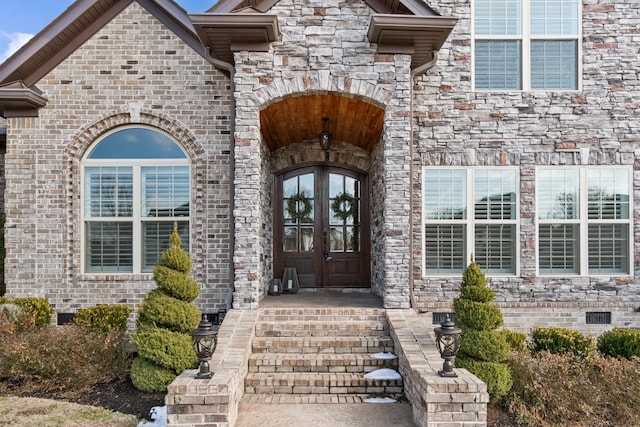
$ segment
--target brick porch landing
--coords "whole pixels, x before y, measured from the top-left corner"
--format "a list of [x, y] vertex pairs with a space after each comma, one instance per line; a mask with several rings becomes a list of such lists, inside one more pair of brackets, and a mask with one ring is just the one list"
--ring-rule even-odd
[[[226, 316], [218, 334], [218, 346], [210, 362], [214, 376], [209, 380], [195, 380], [195, 370], [183, 372], [170, 386], [166, 398], [169, 426], [226, 426], [269, 425], [267, 412], [273, 417], [278, 410], [303, 411], [310, 404], [321, 406], [316, 412], [307, 408], [309, 427], [326, 424], [313, 424], [312, 413], [320, 413], [326, 421], [328, 411], [335, 411], [336, 417], [343, 416], [346, 409], [355, 413], [364, 405], [362, 413], [375, 412], [377, 404], [358, 403], [369, 391], [360, 392], [358, 387], [370, 387], [357, 378], [346, 380], [355, 387], [347, 390], [336, 365], [336, 357], [343, 353], [345, 360], [337, 365], [347, 365], [364, 355], [391, 348], [398, 357], [396, 367], [402, 378], [400, 382], [386, 385], [390, 391], [396, 391], [399, 385], [410, 404], [388, 404], [403, 417], [409, 411], [416, 426], [485, 426], [488, 397], [485, 384], [464, 370], [458, 369], [459, 378], [441, 378], [436, 373], [443, 365], [434, 342], [432, 326], [410, 309], [382, 310], [380, 298], [366, 292], [301, 292], [291, 295], [271, 296], [262, 300], [258, 310], [232, 310]], [[289, 356], [299, 354], [305, 366], [300, 374]], [[314, 357], [317, 352], [329, 365], [323, 367]], [[264, 423], [253, 418], [265, 412]], [[371, 316], [379, 320], [380, 324], [368, 326], [372, 321]], [[311, 360], [311, 372], [306, 371], [307, 359]], [[373, 335], [378, 335], [383, 341], [374, 342]], [[251, 419], [254, 424], [245, 424], [247, 417]], [[295, 387], [314, 383], [314, 387]], [[348, 368], [344, 378], [351, 377]], [[287, 367], [279, 374], [280, 366]], [[365, 371], [372, 367], [362, 366]], [[244, 411], [239, 419], [239, 410]]]

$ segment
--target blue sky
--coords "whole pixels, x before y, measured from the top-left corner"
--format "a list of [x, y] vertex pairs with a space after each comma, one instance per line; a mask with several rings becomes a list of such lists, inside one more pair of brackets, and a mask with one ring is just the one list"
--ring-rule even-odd
[[[20, 47], [68, 8], [76, 0], [2, 0], [2, 16], [0, 16], [0, 62], [2, 62]], [[174, 0], [181, 6], [189, 12], [194, 13], [204, 12], [216, 2], [216, 0]]]

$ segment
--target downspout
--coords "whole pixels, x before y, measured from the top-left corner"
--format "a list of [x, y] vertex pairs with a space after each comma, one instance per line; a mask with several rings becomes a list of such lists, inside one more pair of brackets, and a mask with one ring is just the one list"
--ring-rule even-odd
[[410, 187], [409, 196], [410, 196], [409, 241], [410, 254], [409, 259], [409, 287], [410, 307], [416, 309], [414, 291], [414, 275], [413, 271], [414, 263], [413, 247], [414, 243], [413, 223], [414, 201], [413, 181], [414, 171], [414, 83], [414, 78], [419, 75], [423, 74], [435, 66], [438, 58], [439, 50], [432, 50], [432, 60], [418, 67], [411, 71], [410, 94], [410, 160], [409, 164], [410, 172]]
[[226, 308], [227, 312], [232, 307], [233, 293], [235, 289], [234, 255], [235, 239], [235, 220], [234, 216], [235, 194], [235, 188], [233, 181], [235, 170], [235, 114], [236, 110], [235, 93], [235, 69], [232, 64], [213, 57], [210, 52], [210, 48], [204, 48], [204, 58], [213, 65], [215, 69], [228, 72], [230, 77], [230, 89], [231, 93], [230, 130], [231, 139], [230, 150], [230, 168], [229, 175], [231, 180], [230, 191], [230, 223], [231, 227], [230, 234], [230, 259], [229, 270], [231, 274], [230, 292], [227, 298]]

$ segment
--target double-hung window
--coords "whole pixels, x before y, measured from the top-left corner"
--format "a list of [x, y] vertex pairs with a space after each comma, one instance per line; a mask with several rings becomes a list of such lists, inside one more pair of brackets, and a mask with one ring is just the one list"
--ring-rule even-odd
[[589, 275], [630, 274], [632, 247], [631, 169], [627, 167], [571, 167], [567, 168], [555, 167], [543, 167], [537, 169], [537, 186], [538, 267], [540, 275]]
[[517, 197], [518, 179], [517, 168], [479, 168], [473, 169], [451, 168], [424, 168], [424, 178], [423, 219], [424, 225], [424, 258], [426, 274], [461, 274], [472, 258], [489, 274], [500, 274], [515, 275], [517, 266], [517, 235], [518, 204]]
[[578, 90], [580, 23], [580, 2], [576, 0], [474, 0], [473, 14], [474, 50], [474, 86], [476, 90]]
[[125, 127], [110, 133], [96, 142], [82, 162], [83, 175], [82, 210], [84, 271], [88, 273], [137, 273], [151, 271], [158, 262], [161, 254], [169, 245], [169, 237], [176, 223], [183, 247], [188, 251], [189, 243], [190, 166], [185, 153], [169, 136], [155, 129], [144, 127]]

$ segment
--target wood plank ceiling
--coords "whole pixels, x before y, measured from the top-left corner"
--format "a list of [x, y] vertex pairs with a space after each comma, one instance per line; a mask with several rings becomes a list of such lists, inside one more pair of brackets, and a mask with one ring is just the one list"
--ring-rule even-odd
[[317, 140], [319, 134], [323, 129], [323, 118], [329, 119], [326, 123], [334, 141], [346, 142], [371, 151], [381, 135], [384, 121], [384, 110], [376, 106], [356, 99], [334, 94], [315, 94], [303, 96], [291, 97], [269, 106], [260, 112], [261, 129], [265, 142], [272, 151], [296, 142], [310, 141]]

